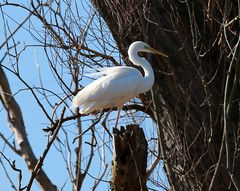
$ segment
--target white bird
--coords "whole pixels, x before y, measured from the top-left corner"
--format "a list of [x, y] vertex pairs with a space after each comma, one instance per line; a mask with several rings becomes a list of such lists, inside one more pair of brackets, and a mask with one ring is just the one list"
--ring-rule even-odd
[[145, 58], [138, 56], [138, 52], [142, 52], [153, 53], [158, 54], [164, 57], [168, 57], [166, 55], [150, 47], [147, 43], [140, 41], [136, 41], [131, 44], [128, 50], [129, 59], [134, 65], [141, 66], [144, 72], [144, 77], [138, 69], [132, 67], [126, 66], [120, 66], [104, 68], [100, 69], [100, 74], [105, 75], [100, 78], [94, 81], [78, 92], [76, 96], [73, 98], [72, 105], [73, 108], [80, 107], [79, 114], [89, 114], [97, 110], [102, 110], [108, 108], [113, 109], [111, 108], [117, 107], [118, 111], [115, 127], [117, 127], [119, 117], [121, 109], [125, 103], [140, 94], [146, 92], [151, 89], [154, 83], [154, 73], [152, 68], [148, 61]]

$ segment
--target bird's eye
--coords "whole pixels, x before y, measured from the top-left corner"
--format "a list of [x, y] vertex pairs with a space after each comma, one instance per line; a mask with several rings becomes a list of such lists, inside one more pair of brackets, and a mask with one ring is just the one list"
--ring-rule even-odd
[[144, 49], [149, 49], [150, 47], [148, 45], [144, 45]]

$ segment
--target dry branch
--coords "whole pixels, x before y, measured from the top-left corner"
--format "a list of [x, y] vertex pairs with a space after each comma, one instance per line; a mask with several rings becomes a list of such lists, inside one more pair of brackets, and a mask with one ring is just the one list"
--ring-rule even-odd
[[[1, 66], [0, 67], [0, 92], [1, 100], [8, 114], [8, 118], [9, 124], [11, 129], [14, 133], [16, 141], [19, 147], [19, 152], [22, 157], [27, 165], [29, 170], [33, 171], [36, 164], [37, 164], [37, 160], [34, 154], [28, 139], [25, 127], [24, 121], [21, 110], [15, 99], [12, 95], [9, 84], [8, 80]], [[36, 179], [43, 190], [49, 191], [53, 191], [56, 190], [56, 186], [52, 184], [52, 183], [45, 173], [41, 168], [36, 176]]]

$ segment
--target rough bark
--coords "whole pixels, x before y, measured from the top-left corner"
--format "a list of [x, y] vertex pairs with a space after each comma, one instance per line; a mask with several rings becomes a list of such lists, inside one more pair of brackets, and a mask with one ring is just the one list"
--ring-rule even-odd
[[145, 138], [143, 130], [137, 125], [128, 125], [125, 130], [122, 126], [120, 132], [115, 128], [114, 137], [114, 154], [112, 164], [112, 178], [111, 185], [113, 191], [137, 191], [135, 190], [147, 191], [146, 180], [147, 174], [146, 176], [147, 158], [147, 142]]
[[[8, 119], [9, 125], [11, 129], [14, 133], [17, 144], [19, 148], [15, 150], [24, 160], [27, 165], [29, 170], [32, 172], [34, 169], [38, 161], [34, 154], [28, 139], [26, 131], [22, 114], [21, 110], [18, 104], [15, 99], [12, 95], [8, 81], [8, 80], [1, 66], [0, 67], [0, 99], [2, 102], [8, 114]], [[41, 187], [42, 190], [49, 191], [56, 191], [57, 187], [53, 184], [45, 173], [41, 168], [36, 175], [36, 179]]]
[[[122, 53], [127, 64], [131, 64], [127, 59], [127, 49], [130, 43], [137, 40], [144, 41], [168, 55], [169, 59], [165, 61], [156, 56], [149, 58], [155, 72], [155, 83], [153, 91], [161, 120], [161, 124], [166, 142], [166, 150], [180, 190], [234, 190], [238, 189], [239, 171], [240, 163], [239, 156], [239, 81], [239, 1], [235, 0], [213, 1], [180, 1], [170, 0], [166, 1], [142, 0], [119, 1], [115, 0], [92, 0], [95, 6], [108, 25]], [[225, 166], [226, 162], [230, 164]]]

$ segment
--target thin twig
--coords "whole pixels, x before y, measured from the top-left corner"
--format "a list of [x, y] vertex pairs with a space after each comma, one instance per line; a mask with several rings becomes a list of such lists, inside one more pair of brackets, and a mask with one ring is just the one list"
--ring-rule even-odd
[[[230, 150], [230, 144], [229, 140], [228, 135], [231, 130], [229, 126], [230, 123], [229, 118], [229, 114], [232, 108], [232, 96], [230, 96], [230, 84], [228, 83], [232, 82], [230, 80], [234, 66], [235, 55], [236, 55], [238, 49], [238, 45], [240, 41], [240, 36], [239, 36], [237, 44], [236, 44], [234, 52], [231, 50], [232, 54], [233, 54], [232, 59], [227, 72], [226, 82], [225, 86], [224, 95], [224, 117], [224, 131], [226, 147], [226, 159], [227, 169], [231, 171], [232, 171], [232, 166], [233, 156]], [[238, 82], [237, 82], [233, 85], [232, 89], [234, 89], [234, 87], [236, 87]], [[231, 48], [230, 45], [229, 48]], [[227, 42], [227, 39], [226, 40]]]
[[99, 118], [93, 123], [92, 122], [91, 126], [84, 131], [79, 135], [73, 139], [72, 143], [74, 144], [76, 140], [82, 136], [84, 134], [95, 126], [101, 119], [104, 113], [103, 110], [100, 114]]
[[214, 186], [217, 176], [217, 175], [221, 166], [223, 162], [223, 159], [226, 147], [225, 146], [225, 136], [223, 133], [222, 139], [221, 146], [220, 150], [217, 164], [212, 178], [211, 181], [210, 185], [208, 190], [211, 191], [212, 191], [213, 188], [214, 190]]
[[153, 90], [151, 90], [153, 104], [155, 116], [157, 128], [158, 128], [158, 136], [159, 146], [159, 150], [161, 150], [161, 154], [163, 159], [163, 162], [166, 168], [167, 173], [170, 184], [173, 190], [173, 191], [177, 191], [180, 190], [176, 179], [173, 172], [166, 154], [166, 148], [165, 144], [163, 131], [161, 127], [160, 126], [161, 123], [159, 115], [160, 112], [156, 104], [155, 100], [155, 96]]
[[0, 159], [0, 164], [1, 164], [6, 177], [9, 181], [11, 185], [12, 188], [16, 191], [17, 191], [17, 189], [15, 185], [14, 184], [14, 183], [9, 174], [7, 171], [6, 167], [5, 167], [1, 158]]
[[57, 126], [56, 127], [50, 140], [47, 146], [42, 155], [38, 161], [32, 173], [32, 175], [27, 186], [27, 191], [30, 191], [31, 189], [31, 188], [33, 181], [35, 178], [38, 172], [41, 168], [43, 164], [43, 162], [49, 151], [51, 147], [51, 146], [57, 137], [57, 135], [61, 127], [62, 123], [62, 121], [66, 108], [64, 107], [61, 114], [60, 120], [57, 121], [57, 123], [54, 123], [53, 126]]
[[101, 175], [97, 180], [96, 178], [94, 185], [92, 189], [92, 191], [96, 191], [95, 190], [99, 184], [102, 180], [106, 172], [108, 165], [109, 164], [105, 164], [104, 167], [104, 169]]
[[[18, 26], [6, 39], [0, 46], [0, 49], [2, 49], [5, 44], [8, 43], [8, 42], [13, 36], [17, 31], [19, 31], [26, 22], [27, 21], [28, 21], [33, 14], [33, 12], [32, 12], [29, 10], [28, 10], [30, 13], [22, 22], [18, 24]], [[38, 8], [40, 5], [40, 4], [36, 7], [37, 10]], [[16, 7], [18, 5], [20, 4], [15, 4]], [[10, 5], [14, 5], [14, 4], [12, 4]], [[1, 5], [0, 7], [2, 7]]]
[[16, 149], [16, 147], [15, 147], [10, 143], [9, 142], [4, 136], [1, 132], [0, 134], [0, 138], [4, 139], [3, 140], [12, 150], [14, 152], [18, 155], [20, 156], [21, 155], [21, 151]]
[[15, 162], [15, 160], [11, 162], [0, 150], [0, 153], [9, 164], [13, 170], [18, 172], [19, 173], [18, 178], [18, 189], [19, 191], [24, 189], [26, 187], [22, 188], [21, 189], [22, 174], [22, 173], [21, 169], [17, 168]]

